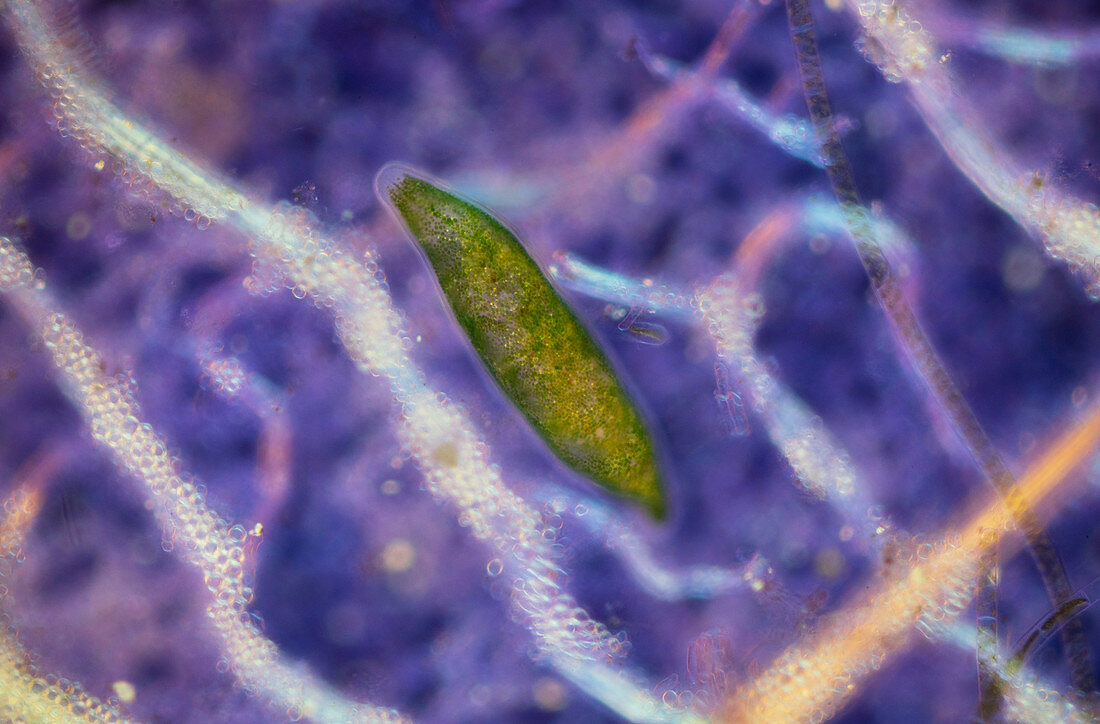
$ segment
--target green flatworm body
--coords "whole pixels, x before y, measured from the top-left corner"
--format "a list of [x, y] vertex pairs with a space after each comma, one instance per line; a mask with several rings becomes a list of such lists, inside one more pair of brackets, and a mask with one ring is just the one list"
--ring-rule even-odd
[[655, 450], [641, 413], [619, 380], [609, 360], [516, 237], [500, 220], [476, 205], [453, 194], [406, 167], [390, 163], [378, 173], [376, 191], [422, 249], [457, 320], [492, 377], [548, 445], [552, 452], [569, 466], [603, 487], [641, 502], [656, 518], [664, 517], [665, 499]]

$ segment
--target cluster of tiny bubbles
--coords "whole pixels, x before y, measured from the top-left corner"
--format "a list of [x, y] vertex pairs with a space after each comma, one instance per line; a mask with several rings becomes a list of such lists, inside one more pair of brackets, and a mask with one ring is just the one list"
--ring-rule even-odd
[[884, 537], [888, 540], [892, 538], [894, 531], [894, 522], [886, 511], [885, 507], [881, 505], [873, 505], [867, 509], [867, 520], [870, 526], [870, 534], [875, 537]]
[[756, 554], [744, 567], [742, 573], [742, 579], [754, 592], [759, 593], [764, 591], [770, 584], [774, 578], [774, 570], [763, 556]]
[[91, 126], [102, 126], [104, 138], [96, 139], [98, 145], [123, 164], [123, 180], [128, 183], [133, 191], [150, 197], [169, 196], [165, 203], [170, 213], [182, 216], [202, 229], [208, 228], [212, 220], [225, 218], [228, 212], [236, 209], [241, 201], [240, 195], [232, 189], [212, 178], [202, 169], [196, 167], [167, 148], [148, 130], [128, 120], [118, 129], [118, 124], [104, 123], [105, 117], [115, 117], [119, 112], [105, 100], [89, 96]]
[[1039, 174], [1032, 173], [1023, 175], [1017, 182], [1026, 198], [1026, 217], [1045, 242], [1048, 253], [1052, 259], [1065, 261], [1073, 272], [1084, 280], [1087, 294], [1092, 301], [1100, 301], [1100, 257], [1097, 241], [1100, 237], [1100, 211], [1095, 204], [1064, 196], [1046, 185]]
[[785, 114], [776, 118], [768, 132], [769, 137], [783, 149], [808, 160], [817, 165], [823, 165], [825, 161], [820, 149], [820, 145], [814, 128], [807, 120], [791, 114]]
[[553, 564], [541, 558], [527, 563], [513, 582], [513, 602], [516, 609], [524, 615], [536, 636], [539, 656], [563, 657], [577, 661], [603, 661], [610, 663], [626, 655], [629, 647], [625, 634], [612, 635], [605, 625], [591, 618], [557, 582], [564, 574]]
[[734, 276], [722, 276], [700, 298], [700, 312], [704, 317], [708, 332], [714, 340], [719, 358], [724, 361], [747, 382], [752, 392], [753, 406], [758, 412], [763, 411], [772, 401], [775, 395], [775, 382], [755, 357], [752, 341], [765, 311], [762, 295], [753, 292], [745, 294]]
[[8, 238], [0, 236], [0, 292], [6, 292], [22, 287], [40, 287], [41, 277], [36, 278], [36, 272], [26, 255], [20, 252]]
[[545, 507], [546, 511], [556, 514], [563, 514], [568, 508], [569, 500], [563, 495], [555, 495], [550, 499]]
[[0, 688], [8, 693], [4, 705], [0, 709], [9, 721], [57, 723], [84, 722], [112, 724], [132, 721], [120, 712], [117, 699], [113, 697], [103, 700], [88, 694], [78, 682], [48, 674], [40, 675], [26, 662], [22, 651], [5, 641], [0, 659], [5, 659], [4, 674], [0, 681]]
[[255, 248], [252, 254], [252, 273], [244, 279], [243, 284], [246, 290], [254, 296], [267, 296], [284, 289], [284, 277], [278, 266], [278, 260], [272, 257], [268, 248]]
[[184, 220], [194, 224], [199, 230], [206, 230], [211, 226], [212, 222], [211, 218], [199, 212], [192, 208], [187, 208], [184, 212]]
[[242, 388], [246, 379], [246, 372], [238, 359], [234, 357], [205, 360], [203, 364], [204, 370], [218, 390], [220, 392], [231, 397], [236, 395]]
[[1023, 682], [1009, 687], [1005, 699], [1006, 714], [1012, 721], [1047, 722], [1062, 724], [1091, 721], [1093, 720], [1075, 707], [1073, 703], [1057, 692], [1034, 682]]
[[[92, 166], [96, 171], [110, 173], [133, 195], [146, 199], [165, 214], [180, 217], [194, 224], [201, 230], [209, 228], [213, 219], [192, 208], [180, 198], [184, 195], [182, 189], [175, 189], [152, 174], [161, 167], [161, 162], [143, 163], [141, 159], [134, 160], [127, 158], [121, 148], [114, 146], [95, 132], [87, 132], [78, 137], [81, 147], [95, 159]], [[150, 220], [157, 221], [155, 214]]]
[[654, 693], [659, 696], [661, 703], [666, 707], [673, 710], [681, 709], [685, 708], [681, 705], [679, 676], [672, 674], [659, 682], [653, 687]]
[[887, 80], [894, 82], [910, 79], [936, 64], [938, 59], [934, 51], [932, 39], [920, 22], [912, 17], [906, 9], [892, 0], [859, 0], [858, 9], [862, 23], [868, 35], [860, 44], [860, 48], [869, 61], [879, 68]]
[[[397, 370], [409, 369], [406, 349], [412, 344], [403, 331], [405, 322], [389, 301], [384, 277], [373, 258], [369, 254], [361, 265], [313, 230], [313, 216], [308, 210], [283, 203], [274, 208], [252, 246], [254, 257], [263, 260], [279, 270], [278, 280], [290, 288], [296, 298], [309, 297], [318, 307], [335, 309], [337, 333], [352, 360], [374, 376], [395, 377]], [[259, 287], [273, 276], [256, 269], [253, 274]]]
[[54, 97], [52, 112], [58, 133], [65, 138], [72, 137], [79, 142], [81, 146], [87, 148], [89, 144], [95, 144], [95, 136], [82, 121], [86, 107], [79, 95], [68, 83], [59, 80], [55, 83], [46, 83], [47, 88], [51, 90]]
[[726, 340], [734, 338], [739, 334], [738, 321], [734, 310], [740, 298], [739, 286], [735, 277], [731, 275], [724, 275], [719, 277], [710, 285], [697, 294], [692, 304], [705, 323], [708, 333], [718, 342], [720, 347], [725, 346]]
[[24, 487], [16, 490], [5, 500], [3, 508], [4, 515], [0, 525], [0, 556], [13, 556], [19, 558], [22, 554], [22, 542], [34, 522], [41, 504], [41, 495], [38, 490]]
[[923, 567], [932, 566], [926, 571], [920, 569], [918, 578], [910, 577], [920, 604], [920, 617], [916, 624], [918, 632], [933, 641], [942, 640], [945, 631], [969, 605], [978, 579], [980, 566], [979, 557], [968, 555], [959, 545], [958, 539], [953, 536], [941, 541], [931, 542], [914, 540], [913, 554], [915, 558], [914, 565]]

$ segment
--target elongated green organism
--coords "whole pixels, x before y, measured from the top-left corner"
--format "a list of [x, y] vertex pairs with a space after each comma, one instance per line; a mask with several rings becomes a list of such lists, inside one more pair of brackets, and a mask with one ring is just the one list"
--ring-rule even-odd
[[390, 164], [379, 172], [375, 186], [380, 199], [392, 210], [424, 252], [455, 315], [492, 377], [554, 452], [564, 463], [606, 488], [639, 501], [657, 518], [664, 517], [665, 503], [658, 463], [643, 417], [619, 381], [607, 357], [511, 231], [491, 214], [439, 187], [406, 167]]

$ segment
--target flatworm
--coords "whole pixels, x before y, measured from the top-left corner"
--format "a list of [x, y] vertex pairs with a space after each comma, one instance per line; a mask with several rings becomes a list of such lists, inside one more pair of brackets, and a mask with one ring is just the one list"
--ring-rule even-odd
[[618, 378], [608, 358], [515, 235], [493, 215], [405, 166], [390, 163], [379, 172], [375, 185], [379, 198], [387, 205], [423, 251], [456, 318], [493, 379], [560, 460], [595, 483], [643, 504], [656, 519], [665, 517], [665, 499], [656, 452], [642, 415]]

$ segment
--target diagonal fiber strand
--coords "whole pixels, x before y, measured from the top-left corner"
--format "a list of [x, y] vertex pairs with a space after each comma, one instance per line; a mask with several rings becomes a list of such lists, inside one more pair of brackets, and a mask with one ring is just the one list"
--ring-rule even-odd
[[[844, 212], [851, 236], [877, 296], [906, 348], [911, 362], [943, 406], [952, 424], [975, 458], [986, 477], [1002, 497], [1009, 495], [1015, 484], [1014, 478], [941, 362], [912, 309], [908, 304], [883, 252], [877, 243], [859, 195], [852, 170], [840, 141], [828, 97], [815, 37], [813, 19], [807, 0], [786, 0], [788, 18], [809, 112], [820, 137], [826, 170], [835, 194]], [[1024, 533], [1029, 550], [1046, 587], [1050, 600], [1056, 608], [1073, 598], [1073, 591], [1062, 563], [1050, 539], [1033, 513], [1025, 507], [1018, 511], [1016, 523]], [[1074, 619], [1063, 629], [1062, 639], [1066, 647], [1074, 687], [1090, 696], [1097, 689], [1082, 623]]]

